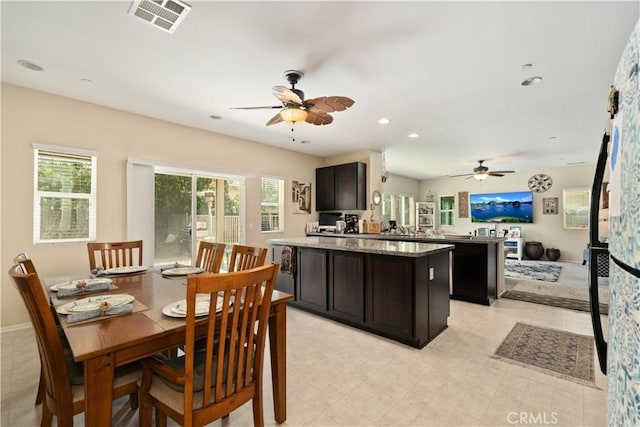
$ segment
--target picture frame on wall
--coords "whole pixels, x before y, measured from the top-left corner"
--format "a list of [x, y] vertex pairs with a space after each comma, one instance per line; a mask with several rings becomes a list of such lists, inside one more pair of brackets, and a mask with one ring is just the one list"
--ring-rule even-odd
[[517, 226], [510, 226], [509, 229], [509, 238], [517, 238], [521, 237], [521, 227]]
[[550, 214], [557, 214], [558, 212], [558, 198], [556, 197], [552, 197], [550, 198], [543, 198], [543, 214], [547, 215]]
[[311, 184], [297, 181], [292, 181], [292, 213], [297, 214], [311, 214]]

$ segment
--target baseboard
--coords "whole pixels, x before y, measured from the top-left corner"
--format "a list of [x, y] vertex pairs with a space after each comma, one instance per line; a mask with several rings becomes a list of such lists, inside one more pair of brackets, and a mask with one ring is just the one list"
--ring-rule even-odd
[[25, 322], [27, 323], [23, 323], [0, 328], [0, 334], [9, 333], [7, 332], [12, 332], [25, 329], [31, 329], [33, 325], [29, 322]]

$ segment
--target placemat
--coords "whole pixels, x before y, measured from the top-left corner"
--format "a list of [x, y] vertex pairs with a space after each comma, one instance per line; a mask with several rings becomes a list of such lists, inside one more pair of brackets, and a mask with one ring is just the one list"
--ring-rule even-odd
[[[127, 314], [122, 314], [106, 316], [102, 316], [82, 321], [71, 323], [66, 322], [66, 315], [60, 315], [59, 317], [61, 326], [66, 327], [71, 327], [97, 321], [103, 320], [109, 318], [114, 318], [132, 313], [125, 313]], [[132, 301], [133, 307], [133, 313], [138, 312], [145, 311], [150, 311], [147, 306], [143, 304], [137, 300]]]

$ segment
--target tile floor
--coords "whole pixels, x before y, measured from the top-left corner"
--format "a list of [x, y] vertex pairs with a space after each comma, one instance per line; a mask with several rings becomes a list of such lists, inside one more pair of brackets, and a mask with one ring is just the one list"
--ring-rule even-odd
[[[452, 300], [449, 328], [421, 351], [291, 308], [288, 314], [288, 426], [498, 426], [542, 424], [569, 426], [606, 426], [606, 379], [596, 366], [596, 389], [489, 358], [517, 321], [592, 335], [589, 314], [581, 312], [504, 299], [489, 307]], [[39, 372], [36, 347], [32, 331], [28, 329], [1, 334], [1, 425], [6, 426], [38, 426], [40, 418], [40, 408], [33, 405]], [[136, 426], [138, 418], [123, 399], [114, 403], [113, 426]], [[265, 423], [274, 426], [268, 355], [265, 364]], [[252, 426], [251, 405], [246, 404], [229, 418], [229, 426]], [[83, 425], [82, 414], [75, 418], [75, 425]]]

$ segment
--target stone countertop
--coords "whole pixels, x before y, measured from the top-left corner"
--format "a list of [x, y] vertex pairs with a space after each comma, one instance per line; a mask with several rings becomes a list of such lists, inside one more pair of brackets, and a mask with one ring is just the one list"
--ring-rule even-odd
[[338, 237], [310, 236], [308, 237], [274, 239], [270, 239], [269, 243], [273, 245], [282, 245], [344, 251], [368, 253], [407, 257], [419, 257], [439, 252], [453, 250], [454, 246], [450, 244], [440, 244], [419, 242], [401, 241], [379, 240], [367, 238], [350, 238]]
[[359, 239], [380, 240], [397, 241], [416, 242], [452, 244], [457, 243], [492, 244], [502, 242], [507, 238], [499, 237], [477, 237], [465, 235], [445, 235], [441, 237], [428, 237], [425, 235], [404, 235], [387, 233], [375, 234], [350, 234], [328, 233], [310, 233], [306, 236], [313, 236], [333, 238], [345, 238], [350, 239], [355, 238]]

